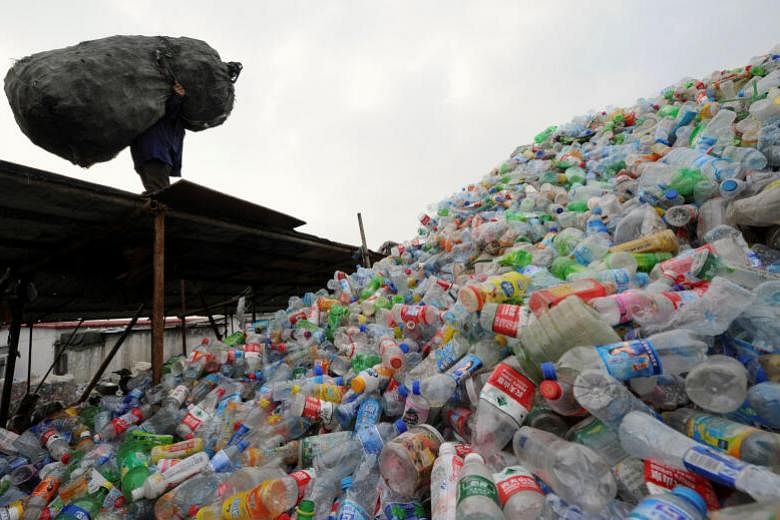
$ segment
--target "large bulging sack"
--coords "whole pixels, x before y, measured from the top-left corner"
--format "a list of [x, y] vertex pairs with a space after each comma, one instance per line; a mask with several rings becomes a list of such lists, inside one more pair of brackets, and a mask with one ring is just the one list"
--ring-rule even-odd
[[5, 77], [5, 91], [16, 120], [23, 132], [38, 146], [83, 167], [112, 159], [136, 137], [151, 126], [164, 115], [167, 98], [171, 95], [173, 82], [177, 79], [187, 90], [181, 109], [186, 129], [198, 131], [224, 123], [232, 109], [234, 101], [234, 83], [241, 69], [240, 63], [223, 63], [218, 53], [203, 41], [182, 37], [113, 36], [108, 38], [84, 42], [66, 48], [34, 54], [16, 62]]

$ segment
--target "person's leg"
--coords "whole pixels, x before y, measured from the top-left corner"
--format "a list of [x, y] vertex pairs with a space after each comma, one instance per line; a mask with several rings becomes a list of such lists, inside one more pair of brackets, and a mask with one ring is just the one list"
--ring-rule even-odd
[[156, 192], [170, 185], [169, 177], [172, 167], [158, 160], [150, 160], [143, 164], [140, 175], [144, 187], [147, 193]]

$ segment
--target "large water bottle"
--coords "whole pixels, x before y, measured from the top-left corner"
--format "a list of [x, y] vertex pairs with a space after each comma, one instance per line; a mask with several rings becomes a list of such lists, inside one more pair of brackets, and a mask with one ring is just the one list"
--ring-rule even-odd
[[616, 495], [617, 487], [610, 467], [599, 454], [586, 446], [566, 441], [553, 434], [524, 425], [515, 435], [513, 441], [514, 452], [524, 467], [538, 476], [553, 489], [553, 491], [567, 501], [578, 505], [587, 511], [597, 512], [603, 509]]
[[492, 475], [498, 491], [499, 501], [506, 519], [519, 520], [535, 520], [539, 515], [544, 505], [544, 495], [533, 475], [521, 466], [509, 466], [500, 472]]
[[690, 470], [715, 482], [747, 493], [757, 500], [780, 499], [780, 476], [765, 468], [749, 464], [710, 447], [700, 444], [667, 426], [655, 418], [645, 413], [634, 411], [626, 415], [619, 428], [619, 435], [623, 448], [631, 455], [645, 459], [652, 459], [676, 468]]
[[498, 492], [489, 469], [485, 466], [484, 461], [478, 453], [469, 453], [465, 458], [462, 473], [457, 485], [457, 497], [456, 520], [502, 520], [504, 516], [499, 503]]
[[705, 520], [707, 516], [707, 508], [703, 498], [695, 490], [682, 486], [677, 486], [671, 492], [652, 495], [645, 498], [630, 512], [626, 518], [642, 520], [648, 518], [659, 520]]

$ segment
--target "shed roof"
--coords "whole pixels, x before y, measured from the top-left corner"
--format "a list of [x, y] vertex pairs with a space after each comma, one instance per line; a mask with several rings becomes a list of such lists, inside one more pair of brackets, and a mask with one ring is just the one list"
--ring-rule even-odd
[[[0, 277], [8, 267], [16, 276], [29, 278], [39, 292], [36, 300], [26, 305], [24, 321], [52, 321], [79, 318], [106, 318], [131, 316], [142, 301], [151, 313], [153, 236], [154, 218], [149, 206], [153, 202], [166, 205], [166, 315], [179, 315], [181, 305], [179, 280], [187, 280], [187, 308], [202, 311], [204, 300], [208, 306], [227, 301], [251, 287], [258, 313], [285, 307], [289, 296], [323, 287], [335, 270], [353, 271], [359, 260], [359, 247], [330, 241], [294, 230], [305, 222], [291, 216], [182, 180], [148, 197], [0, 160]], [[215, 307], [213, 312], [222, 312], [224, 307]], [[380, 256], [372, 252], [373, 261]]]

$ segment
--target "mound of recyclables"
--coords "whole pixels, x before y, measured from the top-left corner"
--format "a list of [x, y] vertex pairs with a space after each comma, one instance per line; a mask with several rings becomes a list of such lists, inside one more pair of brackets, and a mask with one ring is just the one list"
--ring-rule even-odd
[[780, 199], [780, 45], [741, 68], [719, 71], [701, 80], [686, 79], [633, 106], [584, 115], [567, 124], [548, 128], [482, 179], [421, 214], [418, 236], [369, 269], [336, 273], [325, 289], [292, 299], [261, 330], [254, 326], [167, 362], [162, 383], [153, 387], [149, 373], [139, 373], [129, 382], [127, 395], [104, 397], [85, 407], [66, 409], [20, 434], [2, 431], [2, 518], [314, 519], [448, 519], [775, 518], [780, 499]]

